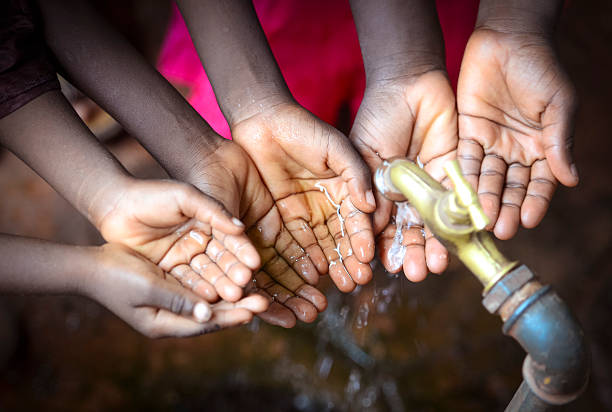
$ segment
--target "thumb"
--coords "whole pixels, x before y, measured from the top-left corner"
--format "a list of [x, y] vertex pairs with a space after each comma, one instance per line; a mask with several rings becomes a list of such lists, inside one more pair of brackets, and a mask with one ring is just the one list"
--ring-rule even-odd
[[232, 216], [219, 201], [205, 195], [193, 186], [185, 184], [178, 193], [177, 199], [182, 213], [186, 216], [195, 218], [201, 222], [210, 224], [212, 228], [231, 235], [238, 235], [244, 232], [245, 225], [237, 218]]
[[201, 323], [208, 321], [212, 316], [212, 310], [209, 304], [204, 301], [194, 293], [175, 283], [165, 280], [160, 279], [151, 284], [147, 299], [145, 303], [148, 306], [157, 307], [181, 316], [192, 318]]
[[372, 190], [371, 175], [368, 167], [351, 143], [343, 134], [334, 129], [329, 147], [327, 162], [329, 167], [347, 183], [352, 203], [360, 210], [365, 213], [372, 213], [376, 208], [376, 201]]
[[572, 187], [577, 185], [579, 181], [578, 171], [572, 157], [571, 151], [573, 143], [573, 127], [575, 112], [576, 111], [575, 96], [572, 91], [558, 93], [546, 109], [542, 116], [544, 149], [547, 162], [553, 174], [560, 182], [566, 186]]

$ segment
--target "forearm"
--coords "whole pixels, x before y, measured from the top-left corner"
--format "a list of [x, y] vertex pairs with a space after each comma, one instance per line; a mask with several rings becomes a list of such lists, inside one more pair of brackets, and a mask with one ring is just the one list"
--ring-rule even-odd
[[94, 224], [98, 218], [104, 215], [107, 208], [111, 207], [110, 194], [128, 179], [129, 175], [118, 162], [96, 139], [78, 117], [72, 108], [60, 92], [52, 91], [40, 96], [11, 114], [0, 120], [0, 143], [14, 153], [33, 169]]
[[168, 172], [171, 176], [186, 180], [193, 164], [203, 159], [207, 153], [214, 151], [220, 139], [212, 129], [172, 86], [163, 78], [125, 38], [102, 19], [85, 1], [41, 1], [40, 6], [45, 22], [45, 35], [48, 43], [72, 82], [113, 116], [132, 135], [136, 137]]
[[181, 0], [177, 1], [201, 60], [210, 79], [222, 111], [231, 126], [257, 113], [263, 109], [293, 100], [267, 42], [265, 35], [259, 23], [251, 2], [247, 0], [228, 1], [222, 0]]
[[96, 248], [63, 245], [36, 239], [0, 234], [0, 292], [21, 293], [82, 293], [89, 273], [94, 265], [92, 261]]
[[358, 0], [351, 0], [351, 7], [359, 38], [368, 83], [416, 75], [436, 69], [441, 69], [445, 68], [444, 45], [434, 0], [386, 0], [380, 1]]
[[535, 34], [547, 36], [552, 35], [557, 21], [561, 12], [564, 1], [560, 0], [532, 1], [534, 0], [481, 0], [477, 19], [476, 28], [487, 28], [502, 32], [515, 33]]

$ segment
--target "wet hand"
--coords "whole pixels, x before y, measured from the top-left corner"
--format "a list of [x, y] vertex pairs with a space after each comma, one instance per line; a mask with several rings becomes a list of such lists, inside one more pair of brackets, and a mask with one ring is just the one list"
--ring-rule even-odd
[[[200, 190], [220, 201], [232, 213], [240, 217], [246, 226], [247, 235], [256, 247], [261, 260], [260, 268], [254, 275], [255, 282], [249, 288], [262, 295], [271, 302], [269, 309], [259, 315], [265, 322], [284, 327], [293, 327], [298, 319], [305, 322], [312, 322], [327, 305], [326, 297], [312, 285], [317, 285], [319, 275], [317, 269], [304, 249], [297, 242], [284, 224], [278, 209], [252, 161], [243, 149], [235, 143], [223, 140], [213, 153], [203, 153], [201, 162], [192, 166], [192, 171], [186, 179]], [[200, 284], [218, 284], [221, 274], [212, 277], [203, 270], [203, 264], [196, 258], [191, 263], [191, 267], [184, 266], [181, 280], [186, 286]]]
[[244, 148], [253, 160], [271, 194], [285, 226], [298, 243], [308, 254], [320, 273], [329, 273], [336, 286], [343, 292], [352, 291], [357, 285], [369, 282], [373, 273], [368, 263], [374, 258], [374, 238], [368, 213], [374, 211], [375, 203], [368, 169], [345, 136], [295, 103], [286, 103], [271, 107], [233, 125], [232, 132], [234, 140]]
[[234, 303], [226, 302], [211, 305], [195, 294], [182, 286], [159, 267], [129, 248], [118, 244], [106, 244], [95, 249], [95, 270], [91, 276], [83, 280], [81, 290], [84, 294], [98, 301], [138, 331], [147, 336], [156, 338], [163, 337], [182, 337], [199, 335], [247, 323], [252, 319], [253, 315], [265, 311], [268, 306], [267, 300], [257, 295], [246, 297]]
[[568, 186], [575, 186], [578, 182], [577, 170], [571, 156], [571, 148], [576, 99], [574, 89], [560, 65], [549, 38], [536, 34], [510, 34], [482, 28], [475, 31], [468, 42], [461, 68], [458, 86], [459, 136], [458, 157], [465, 174], [477, 190], [484, 209], [491, 220], [490, 228], [499, 239], [508, 239], [514, 236], [520, 223], [527, 228], [534, 228], [543, 218], [558, 182]]
[[260, 267], [259, 255], [244, 232], [244, 224], [230, 215], [219, 202], [203, 194], [191, 185], [169, 181], [147, 181], [128, 178], [126, 182], [111, 188], [112, 196], [102, 196], [108, 203], [95, 222], [102, 235], [107, 241], [120, 243], [131, 248], [158, 265], [163, 270], [180, 277], [188, 265], [196, 259], [202, 266], [206, 265], [207, 271], [223, 277], [213, 286], [205, 283], [194, 285], [207, 298], [221, 295], [225, 300], [236, 302], [242, 295], [242, 288], [252, 280], [252, 271]]
[[[350, 135], [351, 139], [373, 172], [386, 160], [399, 157], [421, 162], [428, 173], [441, 182], [444, 178], [443, 163], [454, 157], [457, 144], [457, 119], [454, 95], [445, 72], [438, 70], [433, 70], [421, 74], [376, 82], [367, 87]], [[380, 234], [377, 240], [382, 262], [388, 272], [397, 273], [403, 268], [406, 276], [413, 281], [423, 280], [429, 271], [440, 274], [446, 269], [448, 262], [448, 252], [428, 231], [424, 231], [417, 216], [411, 219], [398, 232], [396, 219], [389, 217], [397, 215], [397, 206], [377, 192], [376, 197], [377, 209], [374, 215], [374, 232]]]

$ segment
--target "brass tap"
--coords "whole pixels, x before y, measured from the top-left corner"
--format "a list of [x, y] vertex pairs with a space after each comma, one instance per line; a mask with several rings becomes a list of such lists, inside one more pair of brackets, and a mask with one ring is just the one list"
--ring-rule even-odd
[[414, 162], [404, 159], [397, 159], [385, 163], [375, 172], [375, 183], [379, 191], [386, 197], [394, 201], [406, 200], [416, 208], [424, 222], [438, 240], [442, 242], [450, 252], [458, 256], [463, 263], [471, 270], [484, 286], [484, 295], [495, 283], [516, 266], [518, 262], [509, 261], [497, 249], [490, 234], [485, 229], [489, 221], [481, 206], [476, 193], [464, 177], [456, 160], [447, 162], [444, 166], [445, 171], [453, 185], [453, 190], [447, 190]]

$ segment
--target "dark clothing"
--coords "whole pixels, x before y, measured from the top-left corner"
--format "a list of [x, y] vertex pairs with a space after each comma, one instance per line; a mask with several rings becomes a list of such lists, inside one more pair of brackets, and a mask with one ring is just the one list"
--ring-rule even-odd
[[60, 89], [55, 69], [44, 41], [36, 11], [29, 1], [23, 0], [0, 0], [0, 118], [4, 117], [47, 91]]

